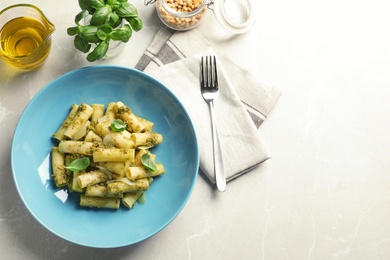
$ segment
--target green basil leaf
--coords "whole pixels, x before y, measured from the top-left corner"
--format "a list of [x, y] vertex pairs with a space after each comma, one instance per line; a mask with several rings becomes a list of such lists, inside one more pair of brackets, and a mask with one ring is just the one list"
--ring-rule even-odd
[[78, 34], [79, 32], [78, 27], [71, 27], [67, 28], [67, 33], [69, 36], [73, 36]]
[[143, 28], [143, 24], [142, 20], [138, 17], [129, 17], [125, 19], [130, 23], [130, 24], [133, 30], [137, 32], [141, 30]]
[[99, 26], [96, 33], [98, 38], [103, 41], [104, 40], [106, 40], [108, 35], [112, 32], [112, 27], [106, 24]]
[[96, 43], [101, 41], [97, 35], [98, 26], [78, 26], [79, 32], [80, 32], [79, 34], [81, 38], [90, 43]]
[[121, 3], [117, 0], [107, 0], [106, 3], [111, 6], [113, 10], [117, 9], [120, 5]]
[[107, 34], [111, 33], [113, 29], [110, 25], [106, 24], [104, 24], [98, 27], [98, 31], [102, 31]]
[[115, 28], [116, 27], [120, 25], [121, 24], [121, 20], [118, 15], [114, 12], [110, 13], [107, 19], [107, 24], [108, 24]]
[[99, 60], [105, 56], [108, 50], [109, 45], [107, 41], [103, 41], [99, 43], [92, 52], [87, 55], [87, 57], [86, 57], [89, 62], [93, 62], [94, 61]]
[[116, 119], [112, 121], [110, 126], [113, 131], [116, 132], [120, 132], [125, 130], [127, 126], [123, 121], [119, 119]]
[[132, 31], [129, 25], [127, 24], [122, 27], [114, 30], [113, 31], [111, 34], [111, 39], [118, 41], [127, 42], [128, 42], [132, 35]]
[[74, 41], [74, 45], [76, 48], [77, 49], [84, 53], [86, 53], [90, 50], [91, 46], [91, 44], [90, 44], [79, 36], [80, 35], [76, 35]]
[[108, 35], [103, 31], [98, 30], [97, 32], [97, 36], [101, 41], [105, 41], [106, 40]]
[[105, 4], [104, 0], [89, 0], [90, 6], [96, 10], [104, 6]]
[[77, 24], [89, 14], [87, 10], [84, 10], [82, 11], [76, 15], [75, 19], [75, 23]]
[[74, 172], [81, 171], [85, 170], [90, 164], [90, 159], [87, 157], [82, 157], [77, 159], [76, 159], [71, 162], [68, 166], [65, 166], [65, 168], [69, 170]]
[[115, 10], [115, 11], [119, 17], [123, 18], [130, 17], [136, 17], [138, 16], [138, 12], [135, 6], [130, 3], [126, 2], [125, 2], [121, 4], [119, 8]]
[[83, 10], [84, 10], [90, 7], [90, 1], [88, 0], [78, 0], [79, 7]]
[[80, 7], [82, 10], [86, 10], [91, 14], [93, 14], [94, 10], [94, 8], [92, 8], [92, 5], [91, 0], [79, 0], [78, 2]]
[[111, 7], [108, 5], [104, 5], [106, 6], [101, 7], [95, 11], [95, 12], [92, 16], [90, 23], [90, 24], [94, 26], [98, 26], [106, 23], [107, 20], [109, 15], [112, 11]]
[[141, 160], [142, 163], [147, 170], [152, 171], [152, 172], [157, 170], [157, 166], [155, 162], [152, 159], [149, 154], [150, 153], [144, 153], [146, 154], [142, 155]]

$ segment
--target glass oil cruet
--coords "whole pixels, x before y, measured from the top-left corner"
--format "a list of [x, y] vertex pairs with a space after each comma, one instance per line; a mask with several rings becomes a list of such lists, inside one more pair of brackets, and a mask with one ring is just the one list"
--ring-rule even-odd
[[38, 7], [28, 4], [18, 4], [7, 7], [0, 12], [0, 55], [5, 62], [10, 65], [22, 69], [31, 70], [40, 67], [49, 55], [51, 47], [51, 37], [56, 27], [50, 22], [44, 14]]

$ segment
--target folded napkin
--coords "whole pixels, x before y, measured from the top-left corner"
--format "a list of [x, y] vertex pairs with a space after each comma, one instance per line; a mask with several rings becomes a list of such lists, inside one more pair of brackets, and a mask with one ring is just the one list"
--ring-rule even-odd
[[[221, 52], [203, 37], [197, 29], [184, 32], [177, 32], [173, 33], [161, 27], [136, 66], [137, 69], [141, 70], [158, 79], [170, 89], [181, 101], [192, 119], [198, 138], [200, 153], [200, 169], [211, 182], [216, 183], [213, 169], [211, 121], [209, 106], [203, 99], [200, 92], [199, 74], [200, 70], [200, 57], [207, 55], [217, 55], [218, 75], [220, 94], [215, 103], [217, 125], [220, 141], [225, 172], [228, 181], [233, 179], [249, 171], [271, 157], [264, 144], [257, 129], [263, 121], [269, 114], [280, 96], [280, 91], [260, 83], [246, 70], [237, 66], [229, 57]], [[235, 75], [231, 79], [226, 75]]]

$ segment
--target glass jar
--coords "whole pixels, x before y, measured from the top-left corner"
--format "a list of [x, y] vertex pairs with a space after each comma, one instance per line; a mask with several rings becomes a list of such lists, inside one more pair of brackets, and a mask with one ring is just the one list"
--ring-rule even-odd
[[175, 30], [182, 31], [191, 29], [197, 26], [201, 21], [206, 11], [208, 0], [156, 0], [156, 10], [159, 17], [162, 22], [167, 26]]
[[254, 23], [254, 19], [251, 0], [144, 0], [145, 5], [156, 2], [156, 11], [161, 21], [170, 28], [179, 31], [188, 30], [194, 28], [200, 24], [207, 10], [208, 9], [212, 10], [216, 18], [223, 28], [232, 33], [237, 34], [241, 34], [246, 32], [251, 28]]

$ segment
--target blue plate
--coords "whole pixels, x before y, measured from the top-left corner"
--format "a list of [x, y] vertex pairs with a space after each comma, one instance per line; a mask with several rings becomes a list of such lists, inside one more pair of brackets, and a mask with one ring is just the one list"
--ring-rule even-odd
[[[110, 248], [130, 245], [149, 238], [164, 228], [179, 214], [191, 195], [198, 172], [199, 162], [199, 152], [196, 134], [191, 119], [181, 103], [162, 83], [143, 73], [133, 69], [111, 66], [93, 66], [72, 71], [59, 77], [41, 90], [30, 102], [21, 116], [15, 131], [12, 145], [11, 158], [13, 174], [17, 189], [24, 203], [33, 216], [44, 226], [53, 233], [73, 243], [96, 248]], [[51, 147], [58, 144], [50, 138], [56, 131], [74, 103], [100, 103], [106, 105], [112, 101], [121, 101], [131, 108], [134, 113], [155, 123], [154, 131], [161, 133], [164, 139], [163, 143], [151, 150], [157, 155], [157, 160], [165, 166], [166, 174], [155, 179], [146, 194], [146, 204], [137, 205], [130, 210], [122, 206], [119, 210], [80, 208], [78, 204], [79, 193], [69, 193], [66, 189], [56, 188], [51, 177], [51, 164], [50, 157]]]

